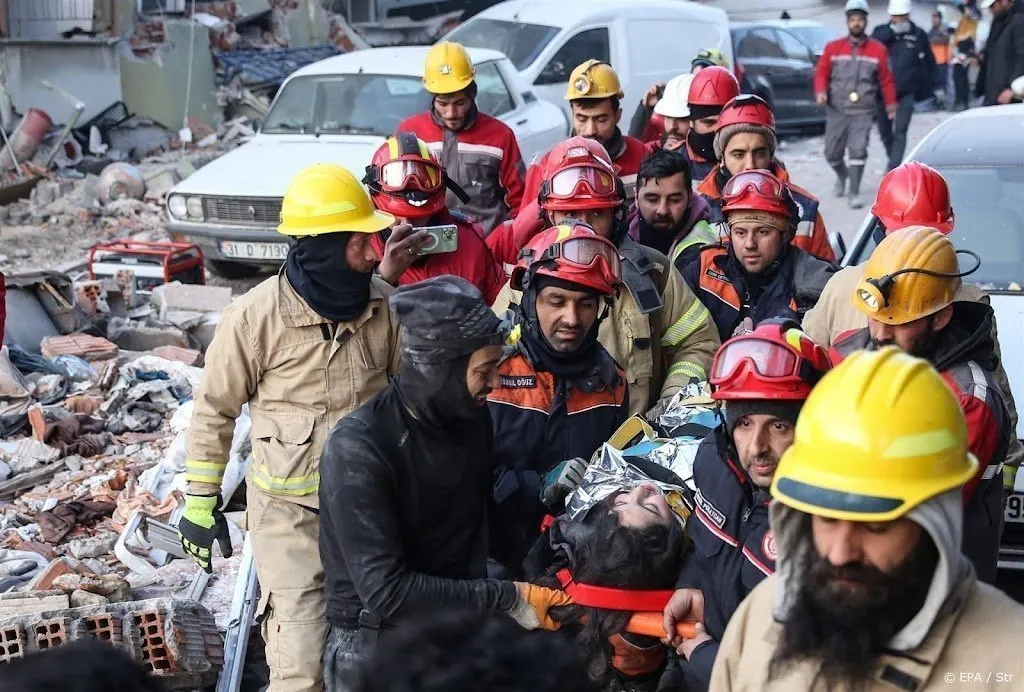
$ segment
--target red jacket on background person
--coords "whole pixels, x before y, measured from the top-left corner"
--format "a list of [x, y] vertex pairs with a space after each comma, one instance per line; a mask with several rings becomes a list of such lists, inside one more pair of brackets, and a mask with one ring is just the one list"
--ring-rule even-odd
[[465, 128], [457, 132], [447, 129], [432, 110], [409, 117], [398, 126], [395, 132], [411, 132], [424, 141], [447, 173], [470, 197], [469, 203], [463, 203], [453, 193], [449, 193], [447, 201], [449, 208], [463, 213], [488, 233], [502, 222], [516, 214], [523, 198], [523, 160], [515, 135], [509, 127], [499, 120], [477, 111]]
[[[814, 94], [828, 94], [830, 106], [844, 112], [874, 112], [876, 105], [876, 96], [880, 95], [886, 108], [897, 105], [897, 96], [894, 78], [889, 65], [889, 54], [885, 46], [877, 40], [865, 37], [865, 42], [858, 46], [854, 55], [854, 45], [848, 36], [828, 42], [814, 70]], [[861, 96], [857, 102], [851, 102], [847, 96], [855, 91]], [[861, 87], [866, 82], [870, 88]]]

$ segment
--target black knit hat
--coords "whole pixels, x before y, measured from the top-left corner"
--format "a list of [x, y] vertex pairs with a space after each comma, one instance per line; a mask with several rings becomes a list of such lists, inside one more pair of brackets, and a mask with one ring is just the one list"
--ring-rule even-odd
[[805, 401], [802, 400], [731, 400], [725, 404], [725, 415], [728, 431], [731, 436], [740, 419], [745, 416], [759, 414], [770, 415], [795, 425], [799, 414]]

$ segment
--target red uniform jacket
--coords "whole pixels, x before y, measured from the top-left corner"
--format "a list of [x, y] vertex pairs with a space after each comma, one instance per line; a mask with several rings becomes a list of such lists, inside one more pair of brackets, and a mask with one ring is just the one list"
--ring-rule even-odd
[[447, 201], [449, 209], [460, 211], [483, 228], [486, 234], [503, 221], [515, 215], [523, 198], [523, 161], [515, 135], [511, 129], [501, 121], [482, 113], [477, 113], [468, 128], [456, 133], [443, 126], [431, 110], [408, 118], [398, 125], [397, 131], [414, 133], [425, 142], [451, 178], [463, 188], [470, 198], [470, 202], [463, 204], [452, 192], [448, 192]]
[[[897, 100], [895, 81], [889, 65], [889, 58], [887, 48], [879, 41], [869, 38], [861, 45], [855, 47], [847, 36], [827, 43], [814, 71], [814, 93], [828, 95], [830, 105], [845, 113], [873, 112], [879, 95], [887, 107], [896, 105]], [[851, 92], [857, 92], [860, 97], [855, 103], [848, 100]]]

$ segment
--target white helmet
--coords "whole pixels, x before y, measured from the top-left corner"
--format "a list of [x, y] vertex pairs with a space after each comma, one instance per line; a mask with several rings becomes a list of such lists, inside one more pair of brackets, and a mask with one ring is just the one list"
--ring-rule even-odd
[[887, 12], [890, 16], [910, 15], [911, 11], [911, 0], [889, 0]]
[[869, 14], [869, 7], [866, 0], [847, 0], [845, 7], [845, 11], [847, 14], [853, 12], [861, 12], [865, 14]]
[[664, 117], [677, 118], [688, 118], [690, 114], [688, 103], [688, 93], [694, 75], [690, 73], [684, 73], [669, 80], [665, 88], [663, 96], [654, 107], [654, 112]]

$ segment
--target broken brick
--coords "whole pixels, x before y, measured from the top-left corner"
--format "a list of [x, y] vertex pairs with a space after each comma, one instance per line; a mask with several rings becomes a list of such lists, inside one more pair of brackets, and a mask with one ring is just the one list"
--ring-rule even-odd
[[160, 357], [168, 360], [181, 362], [190, 366], [197, 366], [202, 356], [201, 351], [173, 346], [162, 346], [153, 350], [153, 354]]
[[122, 630], [122, 623], [120, 617], [110, 613], [100, 613], [95, 615], [89, 616], [84, 619], [87, 634], [97, 639], [109, 642], [114, 645], [120, 647], [123, 641]]
[[141, 646], [143, 662], [151, 672], [158, 675], [174, 672], [176, 667], [168, 652], [166, 634], [164, 628], [163, 615], [159, 610], [151, 609], [139, 612], [134, 615], [133, 619], [141, 637]]
[[74, 355], [89, 361], [105, 360], [116, 357], [119, 353], [118, 347], [107, 339], [80, 333], [68, 334], [70, 335], [45, 337], [41, 343], [41, 351], [44, 356], [53, 359], [61, 355]]
[[37, 649], [42, 650], [53, 648], [70, 642], [70, 635], [69, 628], [70, 622], [69, 618], [61, 617], [38, 622], [33, 629], [33, 639]]
[[12, 624], [0, 628], [0, 663], [7, 663], [23, 657], [26, 649], [26, 636], [23, 628], [17, 624]]
[[41, 572], [33, 579], [28, 588], [31, 591], [46, 591], [52, 589], [54, 580], [64, 575], [75, 574], [79, 574], [83, 575], [92, 574], [92, 570], [79, 561], [69, 557], [63, 557], [53, 561]]

